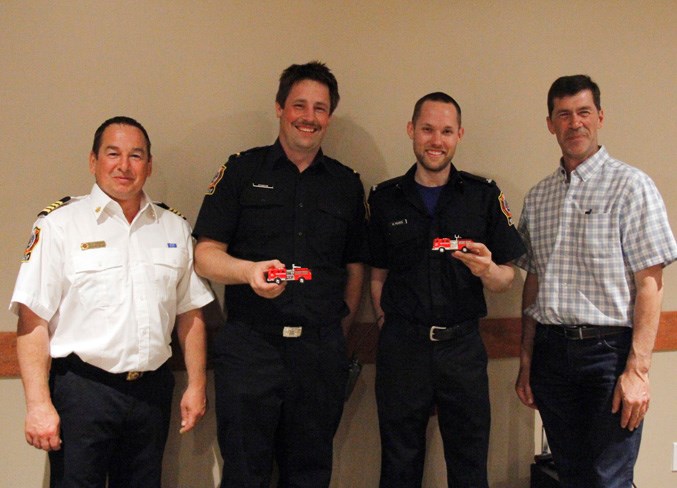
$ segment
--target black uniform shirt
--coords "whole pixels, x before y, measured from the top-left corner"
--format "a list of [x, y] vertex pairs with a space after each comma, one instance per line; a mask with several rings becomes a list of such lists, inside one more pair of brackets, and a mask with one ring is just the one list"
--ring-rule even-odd
[[366, 225], [363, 187], [358, 174], [319, 151], [311, 166], [301, 173], [286, 156], [278, 140], [274, 145], [250, 150], [232, 157], [222, 166], [210, 185], [202, 205], [194, 230], [195, 237], [205, 237], [228, 244], [228, 252], [236, 258], [255, 261], [278, 259], [291, 269], [292, 265], [310, 268], [313, 278], [302, 283], [290, 282], [280, 296], [271, 300], [256, 295], [249, 285], [227, 285], [225, 293], [225, 305], [229, 319], [264, 325], [319, 325], [336, 322], [347, 313], [344, 297], [347, 263], [364, 262], [366, 257]]
[[463, 263], [453, 258], [450, 252], [441, 253], [432, 250], [434, 237], [453, 238], [457, 236], [485, 244], [492, 253], [492, 259], [498, 264], [504, 264], [522, 255], [525, 248], [514, 226], [505, 198], [493, 181], [456, 170], [452, 165], [449, 181], [442, 190], [434, 215], [430, 216], [424, 206], [414, 180], [416, 164], [405, 175], [382, 183], [373, 188], [369, 198], [371, 214], [369, 227], [370, 265], [389, 270], [382, 294], [381, 305], [386, 314], [396, 314], [412, 322], [430, 325], [448, 325], [485, 316], [487, 312], [482, 283]]

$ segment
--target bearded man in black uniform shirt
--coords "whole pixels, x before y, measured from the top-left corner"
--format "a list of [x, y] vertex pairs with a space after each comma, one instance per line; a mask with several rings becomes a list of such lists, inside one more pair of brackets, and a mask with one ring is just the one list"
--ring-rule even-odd
[[[514, 279], [514, 270], [509, 262], [524, 253], [524, 247], [515, 228], [504, 196], [493, 181], [458, 171], [452, 163], [456, 147], [463, 136], [460, 105], [447, 94], [436, 92], [423, 97], [416, 103], [412, 119], [406, 128], [418, 161], [406, 174], [375, 186], [370, 195], [369, 241], [371, 253], [371, 296], [381, 330], [377, 360], [376, 390], [382, 451], [381, 488], [420, 487], [425, 457], [426, 429], [431, 410], [436, 406], [443, 440], [449, 487], [488, 487], [486, 470], [490, 420], [486, 352], [478, 331], [478, 321], [487, 311], [482, 288], [497, 292], [507, 290]], [[457, 239], [469, 239], [464, 252], [451, 250]], [[450, 252], [440, 252], [438, 238], [445, 238]]]
[[[289, 67], [282, 73], [275, 108], [280, 122], [279, 137], [272, 146], [253, 149], [234, 156], [220, 168], [208, 188], [194, 232], [197, 238], [196, 269], [200, 275], [226, 285], [225, 302], [228, 317], [215, 342], [215, 379], [218, 438], [223, 460], [222, 488], [269, 487], [274, 459], [279, 467], [280, 487], [328, 487], [331, 478], [333, 437], [341, 417], [347, 374], [347, 357], [342, 327], [352, 319], [360, 300], [366, 251], [364, 191], [358, 174], [322, 153], [320, 146], [339, 98], [336, 78], [323, 63], [313, 62]], [[269, 268], [291, 268], [295, 265], [309, 269], [313, 279], [276, 284], [265, 280]]]

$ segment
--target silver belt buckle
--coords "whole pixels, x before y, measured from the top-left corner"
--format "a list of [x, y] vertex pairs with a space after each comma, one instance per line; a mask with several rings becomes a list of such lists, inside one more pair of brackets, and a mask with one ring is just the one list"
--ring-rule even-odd
[[575, 327], [563, 325], [564, 334], [566, 338], [576, 340], [584, 340], [583, 331], [585, 327], [579, 326]]
[[439, 339], [434, 338], [434, 331], [437, 330], [444, 330], [448, 327], [435, 326], [433, 326], [430, 328], [429, 335], [429, 339], [432, 341], [439, 341]]
[[131, 371], [127, 373], [126, 377], [126, 381], [135, 381], [141, 378], [142, 377], [144, 373], [140, 371]]
[[283, 329], [282, 336], [286, 338], [297, 338], [301, 336], [302, 334], [302, 327], [300, 326], [284, 326]]

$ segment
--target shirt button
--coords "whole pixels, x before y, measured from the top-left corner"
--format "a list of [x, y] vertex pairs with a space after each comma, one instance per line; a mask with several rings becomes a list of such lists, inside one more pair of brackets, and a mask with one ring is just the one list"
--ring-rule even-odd
[[296, 234], [300, 237], [304, 236], [303, 235], [303, 232], [301, 231], [300, 231]]
[[303, 208], [304, 206], [303, 202], [300, 202], [298, 205], [299, 208]]

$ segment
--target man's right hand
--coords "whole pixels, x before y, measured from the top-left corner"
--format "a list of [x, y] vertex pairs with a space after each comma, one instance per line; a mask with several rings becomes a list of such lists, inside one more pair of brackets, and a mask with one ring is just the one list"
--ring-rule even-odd
[[248, 281], [251, 287], [256, 294], [264, 298], [272, 299], [282, 294], [285, 290], [287, 282], [283, 282], [279, 284], [273, 283], [269, 283], [266, 279], [266, 273], [271, 268], [283, 268], [286, 266], [278, 260], [270, 260], [268, 261], [254, 262], [249, 271]]
[[60, 435], [60, 418], [55, 408], [51, 403], [31, 406], [28, 409], [25, 421], [25, 436], [28, 443], [33, 446], [46, 451], [53, 451], [60, 450], [62, 442]]
[[519, 371], [515, 386], [516, 392], [520, 400], [524, 405], [533, 409], [538, 409], [530, 386], [530, 369], [521, 367]]

